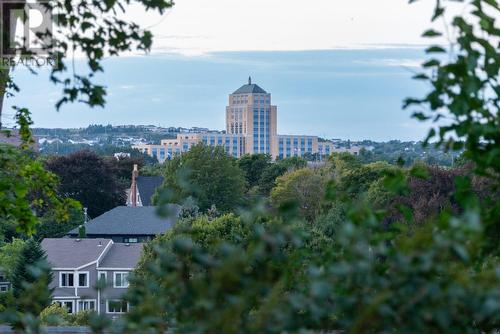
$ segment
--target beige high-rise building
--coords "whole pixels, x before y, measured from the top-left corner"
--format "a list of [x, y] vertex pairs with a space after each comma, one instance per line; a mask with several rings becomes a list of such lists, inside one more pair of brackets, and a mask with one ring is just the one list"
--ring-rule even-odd
[[231, 134], [240, 135], [245, 137], [245, 151], [253, 153], [262, 153], [277, 156], [277, 106], [271, 105], [271, 95], [257, 85], [252, 83], [251, 78], [249, 78], [248, 83], [229, 95], [229, 103], [226, 109], [226, 133]]
[[160, 145], [136, 145], [132, 147], [157, 158], [161, 162], [188, 151], [194, 144], [201, 143], [211, 146], [221, 146], [233, 157], [238, 158], [245, 154], [269, 154], [275, 159], [281, 159], [295, 156], [302, 157], [308, 155], [326, 156], [340, 149], [335, 149], [333, 142], [322, 140], [315, 136], [297, 135], [277, 135], [277, 106], [271, 104], [271, 94], [252, 82], [249, 76], [248, 83], [242, 86], [230, 95], [226, 109], [226, 133], [178, 134], [176, 139], [170, 139], [162, 140]]

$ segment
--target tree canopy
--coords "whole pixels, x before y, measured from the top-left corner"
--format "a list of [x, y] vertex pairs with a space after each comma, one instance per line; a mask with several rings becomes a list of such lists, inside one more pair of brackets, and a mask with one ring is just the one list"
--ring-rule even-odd
[[71, 198], [79, 201], [83, 206], [88, 208], [88, 214], [92, 219], [117, 206], [125, 204], [125, 185], [119, 183], [117, 176], [114, 172], [113, 166], [103, 158], [92, 152], [88, 151], [80, 151], [66, 156], [58, 156], [48, 159], [45, 164], [47, 169], [59, 177], [58, 194], [64, 198]]
[[245, 180], [243, 172], [237, 165], [236, 160], [228, 155], [222, 147], [211, 147], [199, 144], [192, 147], [189, 152], [173, 159], [167, 162], [164, 171], [163, 198], [161, 190], [156, 198], [157, 203], [172, 201], [176, 203], [181, 203], [188, 198], [193, 198], [201, 211], [209, 210], [213, 204], [219, 210], [226, 212], [236, 209], [242, 203], [245, 186]]

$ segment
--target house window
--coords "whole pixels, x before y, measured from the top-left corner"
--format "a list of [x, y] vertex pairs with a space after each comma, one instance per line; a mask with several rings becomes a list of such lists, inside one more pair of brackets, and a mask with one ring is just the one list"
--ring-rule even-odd
[[138, 238], [125, 238], [123, 239], [124, 243], [138, 243]]
[[123, 300], [107, 300], [107, 307], [106, 312], [108, 313], [115, 314], [119, 314], [126, 313], [128, 310], [128, 302], [127, 302]]
[[89, 287], [89, 275], [88, 273], [84, 273], [80, 272], [79, 274], [78, 272], [78, 286], [81, 287]]
[[67, 309], [68, 313], [72, 314], [73, 312], [74, 314], [74, 301], [70, 300], [57, 300], [53, 302], [55, 303], [62, 307]]
[[8, 290], [8, 286], [4, 285], [3, 285], [1, 286], [0, 287], [0, 292], [7, 292]]
[[128, 277], [129, 273], [127, 272], [115, 272], [114, 275], [114, 287], [117, 288], [126, 288], [129, 286]]
[[78, 312], [83, 311], [89, 311], [96, 310], [96, 301], [94, 300], [79, 300], [77, 304], [78, 308], [77, 309]]
[[74, 273], [70, 272], [61, 272], [60, 275], [60, 287], [74, 287]]
[[98, 276], [99, 283], [104, 284], [106, 284], [107, 280], [107, 273], [105, 272], [100, 272], [99, 271]]

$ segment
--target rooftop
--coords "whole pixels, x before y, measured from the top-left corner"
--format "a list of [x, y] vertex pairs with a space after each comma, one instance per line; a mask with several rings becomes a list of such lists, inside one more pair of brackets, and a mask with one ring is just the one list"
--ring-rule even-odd
[[41, 245], [47, 255], [47, 259], [51, 266], [55, 268], [78, 268], [97, 260], [102, 255], [108, 244], [112, 242], [110, 239], [81, 239], [59, 238], [47, 238], [42, 241]]
[[[115, 208], [93, 219], [85, 224], [86, 235], [155, 235], [164, 233], [172, 227], [176, 220], [181, 207], [172, 203], [168, 207], [172, 213], [167, 217], [161, 217], [156, 214], [156, 207], [152, 206], [133, 207], [121, 206]], [[75, 228], [67, 234], [74, 236], [78, 235], [78, 228]]]
[[114, 243], [108, 252], [104, 257], [98, 267], [105, 268], [134, 268], [138, 263], [140, 258], [143, 245], [142, 243], [132, 243], [128, 244], [118, 243]]
[[137, 182], [137, 187], [141, 198], [142, 206], [151, 206], [151, 198], [154, 194], [156, 190], [163, 182], [163, 177], [159, 176], [138, 176], [136, 180]]
[[259, 86], [255, 84], [252, 84], [251, 77], [249, 77], [249, 79], [248, 84], [242, 86], [232, 94], [255, 94], [253, 93], [260, 94], [267, 94], [267, 92]]
[[52, 268], [56, 268], [77, 269], [88, 265], [99, 260], [99, 268], [119, 268], [123, 269], [135, 267], [139, 261], [143, 245], [142, 243], [127, 244], [115, 243], [110, 239], [99, 238], [95, 239], [47, 238], [42, 241], [42, 247], [47, 255], [47, 259]]

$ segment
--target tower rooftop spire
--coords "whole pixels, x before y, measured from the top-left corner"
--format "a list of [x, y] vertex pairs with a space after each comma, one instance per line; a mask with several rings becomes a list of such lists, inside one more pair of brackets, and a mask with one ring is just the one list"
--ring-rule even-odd
[[256, 84], [252, 84], [252, 79], [250, 75], [248, 79], [248, 84], [246, 84], [241, 87], [232, 94], [256, 94], [254, 93], [261, 94], [267, 94], [267, 92]]

